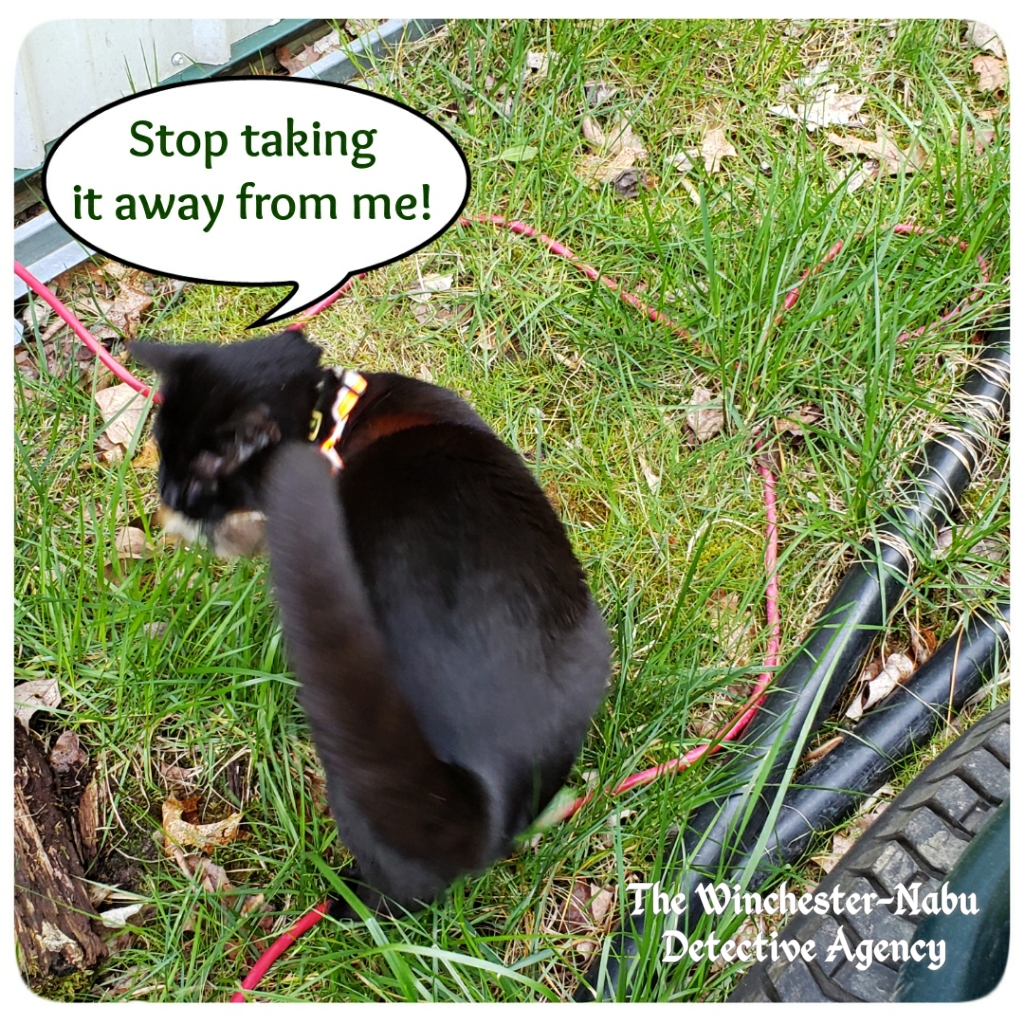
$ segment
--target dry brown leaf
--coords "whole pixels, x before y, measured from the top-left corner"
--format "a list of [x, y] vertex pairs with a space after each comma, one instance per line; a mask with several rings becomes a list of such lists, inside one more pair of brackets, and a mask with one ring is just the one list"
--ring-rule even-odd
[[874, 668], [871, 666], [861, 675], [862, 688], [846, 712], [846, 717], [856, 721], [870, 708], [882, 700], [915, 671], [914, 662], [905, 654], [897, 652], [892, 654], [886, 659], [885, 666], [877, 674], [867, 675]]
[[[973, 146], [975, 155], [982, 155], [995, 139], [996, 133], [994, 129], [984, 129], [976, 131], [969, 127], [965, 131], [966, 145]], [[959, 131], [953, 130], [951, 134], [951, 141], [954, 146], [960, 145]]]
[[615, 190], [626, 199], [636, 199], [642, 187], [647, 184], [646, 177], [638, 169], [630, 167], [624, 170], [615, 176], [610, 183]]
[[[601, 931], [609, 920], [615, 897], [615, 886], [600, 887], [581, 880], [574, 880], [570, 890], [560, 902], [554, 912], [542, 925], [542, 931], [551, 934], [571, 935], [576, 934], [592, 935]], [[576, 946], [582, 953], [587, 951], [580, 946]]]
[[697, 150], [689, 149], [690, 150], [681, 151], [667, 158], [667, 162], [671, 164], [679, 173], [685, 175], [694, 167], [694, 160], [698, 152]]
[[[768, 113], [803, 123], [809, 131], [814, 131], [818, 128], [834, 125], [848, 125], [855, 122], [855, 118], [866, 100], [866, 96], [852, 93], [840, 93], [837, 85], [829, 84], [819, 89], [805, 102], [796, 101], [791, 104], [786, 102], [768, 106]], [[784, 86], [780, 91], [780, 100], [793, 93], [792, 85], [788, 88]]]
[[[868, 181], [877, 179], [880, 167], [879, 161], [872, 159], [862, 161], [846, 179], [846, 191], [851, 194], [863, 184]], [[841, 171], [837, 177], [841, 180], [847, 172]]]
[[847, 835], [837, 834], [833, 839], [829, 853], [810, 857], [810, 860], [820, 866], [826, 875], [833, 870], [842, 858], [854, 845], [855, 839]]
[[33, 680], [14, 686], [15, 716], [27, 730], [32, 716], [39, 709], [51, 710], [59, 706], [61, 701], [58, 679], [49, 679]]
[[817, 760], [831, 752], [843, 742], [844, 737], [841, 735], [834, 737], [810, 751], [803, 757], [802, 763], [810, 763]]
[[606, 134], [595, 119], [589, 117], [583, 118], [582, 129], [584, 135], [594, 152], [585, 156], [576, 169], [576, 175], [592, 187], [598, 187], [602, 184], [610, 183], [625, 171], [633, 167], [636, 162], [646, 160], [647, 152], [641, 140], [633, 131], [628, 119], [628, 111], [615, 115]]
[[315, 768], [307, 767], [304, 774], [313, 802], [314, 809], [320, 814], [324, 815], [329, 813], [329, 805], [327, 796], [326, 777], [318, 763]]
[[572, 350], [570, 354], [566, 355], [553, 348], [551, 348], [552, 355], [556, 362], [575, 372], [585, 365], [584, 359], [578, 351]]
[[597, 80], [591, 80], [585, 83], [585, 98], [588, 106], [593, 108], [601, 106], [609, 100], [617, 92], [617, 88], [609, 83]]
[[107, 320], [126, 337], [133, 337], [143, 314], [153, 303], [152, 296], [142, 290], [125, 285], [119, 291], [115, 300], [107, 312]]
[[115, 533], [115, 548], [119, 557], [127, 559], [143, 559], [149, 557], [152, 553], [152, 549], [143, 530], [136, 527], [129, 526], [120, 528]]
[[170, 783], [188, 786], [193, 785], [200, 772], [200, 768], [195, 766], [186, 768], [179, 765], [168, 764], [161, 760], [157, 760], [157, 769], [160, 776]]
[[79, 770], [88, 764], [88, 757], [81, 745], [78, 735], [70, 730], [65, 730], [55, 741], [49, 755], [50, 764], [54, 771], [61, 774]]
[[608, 918], [615, 898], [615, 888], [610, 885], [596, 892], [592, 897], [590, 905], [590, 915], [595, 925], [602, 926]]
[[823, 418], [823, 410], [814, 403], [806, 403], [801, 405], [799, 410], [793, 418], [787, 417], [776, 417], [775, 424], [777, 434], [788, 434], [793, 438], [804, 438], [804, 426], [814, 425]]
[[909, 624], [910, 629], [911, 647], [915, 663], [919, 667], [930, 658], [937, 645], [937, 639], [933, 630], [927, 628], [919, 629], [911, 620]]
[[262, 907], [266, 897], [261, 893], [254, 893], [244, 897], [240, 910], [240, 915], [245, 916]]
[[659, 475], [655, 473], [643, 455], [639, 453], [638, 458], [640, 467], [648, 486], [652, 493], [657, 493], [660, 485], [660, 479]]
[[157, 468], [159, 465], [159, 449], [154, 439], [150, 437], [145, 442], [139, 454], [132, 461], [132, 466], [137, 469], [148, 468]]
[[237, 812], [220, 821], [207, 824], [193, 824], [183, 820], [183, 814], [195, 810], [197, 799], [192, 797], [182, 801], [170, 794], [165, 800], [162, 807], [162, 824], [164, 835], [164, 847], [168, 856], [173, 856], [173, 847], [197, 846], [209, 854], [215, 845], [227, 845], [237, 838], [239, 824], [242, 818], [242, 812]]
[[877, 159], [889, 175], [910, 174], [923, 169], [927, 161], [927, 157], [920, 145], [915, 141], [908, 150], [901, 150], [886, 134], [882, 128], [875, 127], [876, 139], [872, 142], [853, 137], [842, 137], [830, 132], [828, 136], [829, 141], [843, 149], [845, 153], [868, 156]]
[[710, 130], [705, 133], [701, 146], [701, 154], [703, 158], [705, 168], [708, 173], [717, 173], [721, 168], [722, 158], [738, 156], [737, 151], [727, 139], [723, 128], [719, 127]]
[[224, 868], [205, 857], [192, 857], [193, 877], [198, 878], [206, 891], [212, 894], [218, 892], [230, 893], [234, 889]]
[[292, 74], [302, 71], [311, 64], [319, 60], [322, 54], [317, 52], [311, 45], [305, 44], [301, 53], [293, 55], [286, 44], [277, 48], [275, 55], [282, 66]]
[[1005, 89], [1008, 83], [1008, 75], [1005, 62], [993, 56], [987, 55], [978, 55], [972, 61], [972, 68], [979, 76], [977, 91], [997, 93]]
[[704, 443], [721, 431], [724, 425], [724, 410], [721, 396], [715, 397], [707, 388], [695, 387], [691, 402], [691, 408], [686, 417], [686, 425], [692, 435], [691, 444]]
[[111, 443], [120, 445], [126, 449], [130, 446], [135, 431], [146, 409], [146, 399], [129, 385], [124, 383], [96, 391], [94, 397], [105, 422], [110, 421], [104, 432]]
[[492, 325], [486, 323], [477, 334], [474, 344], [486, 352], [494, 351], [497, 346], [495, 339], [495, 333]]
[[127, 925], [128, 920], [144, 908], [145, 904], [141, 903], [135, 903], [116, 907], [103, 912], [99, 916], [103, 926], [109, 929], [120, 929]]
[[412, 289], [406, 293], [410, 296], [415, 296], [424, 302], [429, 302], [434, 293], [451, 291], [455, 275], [428, 274], [418, 278]]
[[977, 48], [994, 54], [997, 58], [1004, 59], [1005, 53], [1002, 43], [994, 29], [980, 22], [968, 20], [966, 24], [967, 29], [965, 38], [968, 43]]
[[876, 800], [862, 813], [851, 822], [850, 828], [852, 837], [858, 838], [875, 823], [888, 807], [891, 801], [885, 800]]
[[345, 23], [347, 30], [356, 37], [361, 37], [372, 31], [376, 30], [382, 22], [374, 19], [364, 18], [348, 18]]

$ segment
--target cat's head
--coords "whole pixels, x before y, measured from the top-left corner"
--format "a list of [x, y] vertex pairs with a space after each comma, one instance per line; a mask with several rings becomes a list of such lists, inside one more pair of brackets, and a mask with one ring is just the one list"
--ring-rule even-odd
[[159, 484], [162, 500], [172, 511], [201, 522], [207, 531], [231, 511], [261, 509], [263, 479], [272, 451], [283, 441], [305, 439], [322, 372], [318, 367], [320, 349], [305, 339], [299, 330], [228, 345], [197, 343], [186, 344], [134, 343], [129, 350], [134, 358], [160, 373], [160, 404], [153, 431], [161, 453]]

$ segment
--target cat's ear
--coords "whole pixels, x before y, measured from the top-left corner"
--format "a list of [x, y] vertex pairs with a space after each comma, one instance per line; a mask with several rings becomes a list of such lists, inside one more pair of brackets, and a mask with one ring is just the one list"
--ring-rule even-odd
[[133, 359], [154, 370], [162, 376], [166, 376], [183, 356], [183, 346], [178, 346], [156, 342], [146, 341], [134, 341], [128, 347], [128, 351]]
[[225, 477], [235, 472], [255, 455], [279, 443], [281, 439], [281, 432], [267, 405], [260, 403], [231, 417], [218, 432], [217, 451], [204, 450], [197, 458], [192, 469], [199, 475], [209, 480]]

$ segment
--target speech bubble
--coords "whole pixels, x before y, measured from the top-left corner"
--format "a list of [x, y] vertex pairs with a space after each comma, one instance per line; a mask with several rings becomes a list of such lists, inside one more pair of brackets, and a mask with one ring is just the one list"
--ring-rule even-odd
[[262, 326], [295, 314], [327, 296], [355, 274], [394, 262], [432, 242], [456, 220], [469, 198], [470, 177], [467, 159], [445, 130], [398, 101], [350, 87], [301, 79], [255, 77], [219, 79], [160, 87], [112, 103], [79, 121], [53, 147], [44, 166], [43, 189], [50, 211], [72, 235], [111, 258], [151, 272], [187, 280], [234, 285], [292, 285], [292, 293], [251, 326]]

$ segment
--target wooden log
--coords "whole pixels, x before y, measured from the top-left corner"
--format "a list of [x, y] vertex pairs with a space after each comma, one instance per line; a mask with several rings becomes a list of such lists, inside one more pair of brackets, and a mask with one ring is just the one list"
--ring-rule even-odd
[[93, 930], [90, 917], [94, 913], [82, 881], [84, 873], [75, 841], [75, 833], [62, 808], [47, 757], [23, 727], [15, 720], [15, 925], [20, 969], [29, 979], [64, 974], [90, 967], [107, 954], [106, 946]]

